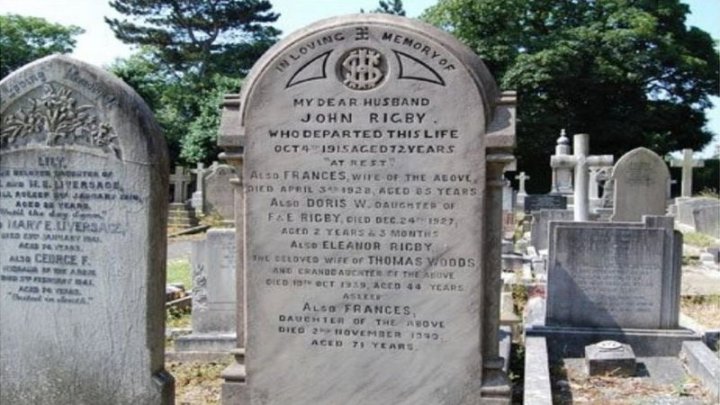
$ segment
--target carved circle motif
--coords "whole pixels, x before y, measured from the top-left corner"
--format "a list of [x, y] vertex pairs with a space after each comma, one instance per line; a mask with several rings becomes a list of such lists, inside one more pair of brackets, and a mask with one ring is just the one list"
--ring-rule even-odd
[[597, 347], [602, 351], [615, 351], [622, 350], [623, 347], [622, 344], [616, 341], [608, 340], [604, 341], [602, 341], [597, 344]]
[[339, 61], [338, 68], [340, 78], [345, 86], [354, 90], [369, 90], [378, 87], [386, 76], [387, 70], [387, 63], [383, 55], [377, 50], [370, 48], [356, 48], [351, 50], [341, 57]]

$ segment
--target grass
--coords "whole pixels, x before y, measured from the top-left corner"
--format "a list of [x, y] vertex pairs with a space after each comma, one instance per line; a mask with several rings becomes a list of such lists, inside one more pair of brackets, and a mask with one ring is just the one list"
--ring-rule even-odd
[[715, 329], [720, 327], [720, 294], [716, 295], [704, 296], [690, 296], [682, 297], [681, 306], [681, 312], [689, 316], [705, 327]]
[[710, 236], [701, 233], [695, 232], [687, 232], [683, 234], [683, 240], [685, 244], [687, 244], [698, 247], [705, 248], [713, 246], [716, 242], [715, 239]]
[[192, 284], [191, 267], [188, 260], [184, 259], [180, 259], [176, 260], [168, 261], [167, 268], [167, 284], [179, 283], [183, 284], [187, 292], [192, 289]]
[[175, 378], [175, 391], [176, 403], [182, 405], [182, 404], [215, 405], [220, 403], [221, 385], [223, 381], [221, 377], [221, 373], [229, 364], [233, 360], [229, 359], [224, 362], [213, 362], [209, 363], [193, 362], [184, 363], [174, 362], [170, 362], [166, 364], [166, 368]]

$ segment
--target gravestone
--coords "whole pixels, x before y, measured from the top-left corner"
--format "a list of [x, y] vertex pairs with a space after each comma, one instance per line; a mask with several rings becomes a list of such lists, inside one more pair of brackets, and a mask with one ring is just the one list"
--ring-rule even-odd
[[165, 276], [168, 161], [166, 145], [150, 110], [132, 89], [103, 70], [57, 54], [26, 65], [0, 82], [0, 288], [0, 404], [169, 404], [173, 402], [173, 378], [164, 371]]
[[235, 214], [234, 203], [234, 189], [231, 185], [231, 180], [238, 178], [235, 170], [231, 165], [215, 163], [209, 168], [205, 178], [205, 189], [204, 193], [205, 201], [205, 211], [208, 215], [214, 213], [229, 221], [234, 221]]
[[544, 209], [559, 209], [563, 210], [567, 209], [567, 200], [566, 196], [558, 194], [539, 194], [526, 196], [524, 203], [524, 212], [529, 213]]
[[538, 211], [534, 211], [532, 215], [531, 236], [531, 245], [537, 250], [541, 250], [548, 249], [549, 231], [549, 225], [550, 221], [573, 221], [573, 212], [566, 210], [540, 210]]
[[683, 159], [672, 159], [670, 163], [672, 167], [682, 167], [681, 193], [681, 197], [688, 198], [692, 196], [692, 170], [696, 167], [704, 167], [704, 160], [697, 160], [693, 159], [693, 149], [683, 149]]
[[697, 228], [694, 215], [695, 210], [703, 207], [717, 205], [720, 200], [709, 197], [691, 197], [693, 198], [682, 199], [678, 199], [676, 203], [676, 221], [680, 224], [688, 226], [694, 229]]
[[238, 137], [224, 136], [219, 141], [230, 148], [244, 147], [243, 176], [245, 197], [246, 279], [246, 333], [247, 399], [249, 404], [407, 404], [430, 403], [474, 404], [485, 401], [509, 402], [509, 386], [498, 350], [503, 165], [511, 160], [514, 141], [514, 94], [500, 94], [482, 62], [450, 35], [414, 20], [374, 13], [324, 20], [286, 38], [259, 60], [243, 86]]
[[640, 147], [628, 152], [620, 158], [613, 168], [612, 179], [614, 183], [614, 203], [611, 221], [641, 221], [644, 215], [666, 215], [666, 187], [670, 177], [669, 171], [664, 161], [656, 154], [648, 149]]
[[648, 217], [643, 222], [613, 223], [579, 222], [550, 222], [551, 239], [549, 259], [546, 326], [557, 326], [652, 329], [677, 328], [679, 314], [680, 262], [682, 250], [682, 234], [673, 231], [673, 219], [669, 217]]
[[235, 229], [209, 229], [206, 235], [206, 239], [193, 242], [191, 256], [193, 282], [192, 295], [192, 334], [179, 337], [175, 342], [176, 351], [216, 352], [221, 351], [228, 351], [235, 347], [236, 331], [236, 258]]
[[720, 200], [716, 200], [715, 205], [708, 205], [696, 208], [693, 210], [693, 214], [695, 226], [697, 232], [711, 236], [717, 239], [720, 239]]

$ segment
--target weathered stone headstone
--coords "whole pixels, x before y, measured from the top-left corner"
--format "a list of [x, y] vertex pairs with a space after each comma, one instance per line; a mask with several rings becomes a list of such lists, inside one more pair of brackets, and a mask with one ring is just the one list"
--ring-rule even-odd
[[236, 258], [235, 229], [210, 229], [207, 233], [206, 239], [193, 242], [191, 260], [193, 270], [192, 307], [192, 334], [180, 337], [175, 342], [176, 351], [198, 351], [202, 352], [227, 351], [234, 348], [236, 335]]
[[711, 236], [717, 239], [720, 239], [720, 201], [716, 200], [715, 204], [696, 208], [693, 210], [693, 214], [695, 226], [697, 232]]
[[215, 213], [227, 220], [234, 221], [235, 212], [234, 203], [234, 189], [231, 185], [231, 180], [238, 178], [235, 170], [231, 165], [215, 163], [209, 168], [205, 178], [205, 189], [204, 193], [205, 201], [205, 210], [207, 214]]
[[541, 250], [548, 249], [549, 233], [549, 225], [550, 221], [573, 221], [573, 212], [566, 210], [540, 210], [532, 212], [531, 245], [537, 250]]
[[704, 167], [704, 160], [697, 160], [693, 159], [693, 149], [683, 149], [683, 159], [671, 159], [671, 167], [682, 167], [681, 196], [688, 198], [692, 196], [692, 172], [695, 167]]
[[524, 203], [524, 211], [528, 213], [544, 209], [567, 209], [567, 200], [566, 196], [558, 194], [533, 194], [526, 196]]
[[169, 404], [173, 402], [173, 379], [164, 370], [164, 303], [168, 174], [167, 148], [149, 108], [129, 87], [102, 70], [63, 56], [51, 56], [23, 67], [0, 82], [0, 316], [0, 404]]
[[246, 334], [247, 396], [251, 404], [383, 403], [402, 404], [434, 403], [473, 404], [488, 400], [509, 401], [509, 387], [498, 352], [502, 186], [502, 170], [514, 143], [514, 95], [497, 93], [493, 81], [479, 59], [449, 35], [417, 21], [382, 15], [367, 14], [322, 21], [285, 39], [259, 61], [244, 84], [240, 113], [242, 140], [221, 138], [222, 145], [245, 147], [243, 178], [246, 194], [247, 328]]
[[670, 177], [667, 165], [658, 155], [648, 149], [640, 147], [628, 152], [619, 159], [613, 169], [612, 180], [614, 184], [614, 203], [612, 221], [641, 221], [644, 215], [666, 215], [666, 187]]
[[675, 218], [678, 223], [696, 229], [697, 226], [693, 212], [697, 209], [708, 206], [713, 206], [718, 204], [720, 200], [709, 197], [692, 197], [694, 198], [678, 199], [676, 202]]
[[619, 223], [575, 222], [550, 222], [551, 239], [549, 259], [546, 325], [557, 326], [656, 329], [677, 327], [679, 314], [680, 262], [682, 250], [682, 235], [673, 231], [673, 219], [669, 217], [645, 217], [645, 222]]

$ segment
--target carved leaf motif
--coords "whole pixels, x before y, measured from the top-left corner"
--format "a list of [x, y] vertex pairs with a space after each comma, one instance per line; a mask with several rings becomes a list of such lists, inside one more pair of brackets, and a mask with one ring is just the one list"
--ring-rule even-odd
[[79, 145], [99, 148], [120, 158], [121, 152], [116, 134], [109, 123], [101, 121], [94, 105], [79, 105], [71, 89], [65, 88], [59, 85], [46, 84], [43, 88], [43, 93], [40, 97], [29, 98], [26, 105], [3, 119], [0, 135], [0, 147], [18, 147], [26, 145], [33, 135], [43, 135], [45, 144], [50, 146], [61, 145]]

